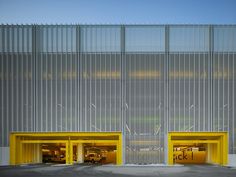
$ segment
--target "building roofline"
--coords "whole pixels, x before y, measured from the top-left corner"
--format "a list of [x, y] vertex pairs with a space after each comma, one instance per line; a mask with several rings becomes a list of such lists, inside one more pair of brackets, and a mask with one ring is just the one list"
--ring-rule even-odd
[[103, 27], [110, 26], [118, 26], [116, 27], [123, 26], [145, 26], [143, 27], [150, 26], [178, 26], [190, 27], [192, 26], [196, 27], [201, 26], [205, 27], [206, 26], [231, 26], [236, 27], [236, 24], [201, 24], [186, 24], [182, 23], [178, 24], [160, 24], [142, 23], [133, 23], [127, 24], [129, 23], [121, 24], [105, 24], [107, 23], [102, 24], [98, 24], [94, 23], [95, 24], [85, 23], [70, 23], [72, 24], [54, 23], [50, 24], [44, 23], [46, 24], [40, 23], [23, 24], [5, 23], [1, 23], [0, 26], [88, 26], [95, 27], [99, 26]]

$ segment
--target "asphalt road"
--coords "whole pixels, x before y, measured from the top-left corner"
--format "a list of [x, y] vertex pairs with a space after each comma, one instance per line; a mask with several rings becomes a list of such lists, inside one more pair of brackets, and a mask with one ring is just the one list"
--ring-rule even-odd
[[74, 176], [83, 177], [130, 177], [135, 176], [140, 177], [144, 176], [146, 177], [150, 176], [155, 177], [153, 176], [162, 177], [212, 177], [236, 177], [236, 168], [231, 168], [209, 165], [199, 165], [177, 166], [170, 167], [166, 166], [119, 166], [121, 167], [115, 166], [110, 166], [88, 165], [79, 165], [67, 166], [63, 165], [41, 164], [40, 165], [20, 166], [16, 166], [14, 167], [10, 166], [4, 167], [0, 167], [0, 177], [40, 177], [44, 176], [50, 177], [54, 176], [65, 177], [76, 177]]

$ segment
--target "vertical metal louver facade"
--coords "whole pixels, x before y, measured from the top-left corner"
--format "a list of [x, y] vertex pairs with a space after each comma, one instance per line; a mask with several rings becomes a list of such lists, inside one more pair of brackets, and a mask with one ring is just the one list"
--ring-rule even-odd
[[77, 60], [76, 31], [76, 26], [36, 26], [35, 40], [35, 90], [35, 99], [36, 97], [35, 106], [35, 131], [78, 131], [78, 121], [77, 117], [78, 111], [78, 85], [77, 70], [78, 64]]
[[93, 132], [106, 132], [119, 131], [123, 132], [123, 150], [125, 163], [165, 163], [166, 135], [169, 131], [227, 131], [229, 135], [229, 153], [236, 154], [236, 41], [236, 25], [230, 25], [0, 25], [0, 147], [9, 147], [9, 133], [14, 131], [23, 132], [53, 132], [70, 131]]
[[210, 28], [206, 26], [171, 26], [169, 29], [170, 46], [169, 44], [169, 69], [168, 73], [169, 85], [169, 102], [168, 106], [169, 110], [169, 131], [211, 131], [211, 109], [210, 104], [211, 106], [211, 73], [211, 60], [209, 40], [210, 40], [209, 32]]

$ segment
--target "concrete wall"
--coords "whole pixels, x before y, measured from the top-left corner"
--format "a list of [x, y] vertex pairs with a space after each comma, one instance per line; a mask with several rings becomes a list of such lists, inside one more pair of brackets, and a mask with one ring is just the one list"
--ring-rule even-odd
[[228, 166], [231, 166], [236, 167], [236, 154], [229, 154], [228, 157]]
[[0, 166], [4, 165], [8, 165], [9, 163], [9, 159], [10, 155], [9, 154], [9, 149], [10, 151], [9, 147], [0, 147]]

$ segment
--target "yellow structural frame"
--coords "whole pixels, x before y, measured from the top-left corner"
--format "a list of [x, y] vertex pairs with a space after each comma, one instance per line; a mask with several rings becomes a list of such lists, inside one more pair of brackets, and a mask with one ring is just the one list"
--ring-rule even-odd
[[226, 132], [169, 132], [168, 135], [168, 163], [169, 165], [173, 165], [173, 149], [174, 145], [186, 144], [197, 143], [202, 143], [210, 145], [212, 144], [216, 145], [216, 153], [213, 154], [215, 159], [215, 163], [221, 165], [227, 165], [228, 161], [228, 133]]
[[[12, 132], [10, 135], [10, 164], [13, 165], [18, 165], [23, 163], [23, 152], [23, 148], [22, 150], [24, 144], [31, 144], [54, 143], [64, 143], [66, 146], [66, 164], [73, 164], [73, 144], [78, 143], [98, 143], [107, 144], [116, 146], [117, 150], [116, 159], [116, 164], [121, 166], [122, 162], [122, 133], [120, 132], [29, 132], [31, 133], [25, 132]], [[111, 137], [111, 139], [107, 139], [107, 137]], [[112, 137], [116, 137], [116, 139], [112, 139]]]

